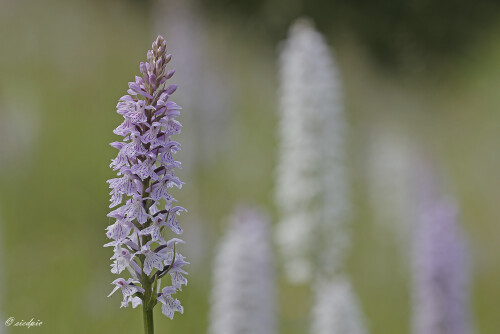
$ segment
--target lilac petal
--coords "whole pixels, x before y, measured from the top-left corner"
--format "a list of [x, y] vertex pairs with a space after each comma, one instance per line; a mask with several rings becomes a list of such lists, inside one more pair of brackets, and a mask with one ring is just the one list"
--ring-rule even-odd
[[178, 243], [182, 244], [186, 244], [184, 243], [186, 242], [181, 239], [175, 238], [170, 239], [167, 243], [167, 246], [173, 246], [173, 245]]
[[144, 62], [140, 62], [140, 68], [139, 66], [141, 74], [143, 74], [143, 76], [147, 76], [148, 74], [147, 67], [146, 69], [146, 64]]
[[174, 310], [170, 304], [171, 303], [167, 304], [168, 301], [166, 301], [162, 306], [162, 313], [166, 316], [172, 320], [174, 316]]
[[166, 104], [167, 111], [168, 110], [180, 110], [183, 108], [181, 107], [174, 102], [172, 101], [168, 101]]
[[182, 314], [183, 312], [183, 308], [181, 305], [179, 300], [175, 299], [174, 299], [169, 295], [163, 295], [157, 299], [163, 304], [162, 307], [162, 313], [166, 316], [171, 319], [173, 319], [174, 314], [176, 311]]
[[165, 144], [165, 148], [169, 149], [173, 152], [178, 152], [176, 151], [180, 150], [180, 143], [172, 140], [166, 143]]
[[113, 290], [111, 292], [107, 297], [109, 297], [115, 293], [113, 292], [116, 292], [119, 288], [119, 286], [115, 286]]
[[111, 179], [107, 181], [110, 185], [110, 188], [114, 188], [111, 194], [118, 193], [123, 194], [127, 194], [128, 196], [132, 196], [141, 192], [136, 179], [127, 169], [123, 169], [126, 174], [120, 178]]
[[158, 133], [160, 129], [160, 125], [162, 125], [158, 122], [155, 122], [151, 125], [153, 126], [145, 132], [143, 136], [141, 136], [141, 141], [146, 144], [151, 142], [155, 142], [157, 139]]
[[169, 70], [166, 74], [165, 76], [167, 80], [168, 79], [169, 79], [174, 75], [175, 71], [176, 70]]
[[167, 201], [171, 201], [172, 200], [172, 196], [168, 193], [168, 188], [167, 183], [166, 181], [162, 181], [158, 183], [153, 185], [153, 189], [151, 193], [151, 198], [155, 201], [157, 201], [163, 198]]
[[126, 149], [126, 146], [124, 146], [120, 151], [115, 159], [113, 159], [111, 164], [109, 165], [115, 170], [119, 169], [123, 166], [128, 166], [128, 161], [125, 153]]
[[136, 286], [135, 285], [136, 292], [144, 293], [145, 291], [143, 288]]
[[155, 222], [154, 224], [145, 229], [141, 231], [140, 232], [141, 235], [151, 235], [152, 239], [152, 241], [162, 241], [163, 239], [163, 237], [161, 235], [160, 225], [159, 224]]
[[165, 286], [167, 287], [163, 288], [162, 293], [163, 295], [167, 295], [174, 294], [176, 293], [176, 289], [174, 287], [170, 286]]
[[104, 244], [103, 247], [115, 247], [120, 245], [121, 243], [121, 241], [111, 241], [111, 242]]
[[121, 204], [122, 200], [122, 193], [115, 192], [117, 193], [113, 193], [113, 194], [110, 200], [111, 200], [112, 203], [109, 206], [109, 208], [115, 207], [116, 206], [120, 204]]
[[179, 224], [177, 219], [175, 215], [174, 214], [170, 214], [167, 221], [167, 226], [175, 233], [179, 235], [183, 233], [183, 231]]
[[147, 159], [135, 165], [131, 168], [132, 173], [138, 175], [141, 180], [143, 180], [149, 177], [156, 178], [154, 177], [158, 178], [154, 172], [155, 167], [154, 162], [152, 159], [148, 158]]
[[153, 97], [142, 89], [134, 82], [130, 82], [129, 85], [130, 89], [131, 90], [127, 91], [133, 95], [137, 95], [138, 94], [150, 99], [153, 99]]
[[133, 269], [137, 274], [139, 276], [143, 275], [142, 274], [142, 270], [135, 261], [136, 260], [134, 260], [130, 262], [130, 264]]
[[132, 118], [126, 117], [124, 121], [115, 129], [112, 132], [118, 135], [125, 136], [133, 132], [134, 132], [134, 125], [131, 119]]
[[127, 208], [125, 213], [129, 219], [133, 219], [136, 218], [139, 223], [143, 224], [147, 221], [148, 217], [148, 216], [144, 208], [142, 203], [142, 199], [133, 198], [126, 206]]
[[141, 100], [136, 103], [135, 104], [133, 108], [126, 116], [129, 117], [132, 123], [137, 124], [145, 123], [147, 121], [147, 117], [145, 113], [145, 105], [144, 101]]
[[129, 296], [133, 295], [136, 291], [135, 286], [127, 285], [120, 287], [122, 288], [122, 292], [124, 296]]
[[134, 104], [136, 102], [135, 101], [130, 95], [126, 95], [121, 98], [120, 99], [117, 105], [117, 113], [123, 115], [129, 112]]
[[187, 279], [179, 272], [170, 272], [171, 278], [172, 283], [173, 287], [177, 288], [178, 290], [182, 290], [182, 285], [187, 285]]
[[119, 150], [121, 150], [125, 144], [122, 142], [114, 142], [110, 143], [110, 145], [111, 146]]
[[178, 86], [178, 85], [173, 84], [175, 85], [170, 85], [165, 89], [165, 93], [169, 95], [171, 95], [177, 90]]
[[182, 212], [186, 212], [188, 211], [184, 208], [180, 206], [177, 206], [173, 208], [172, 207], [171, 212], [174, 213], [178, 215]]
[[166, 116], [169, 117], [176, 117], [180, 115], [180, 111], [178, 109], [174, 109], [170, 110], [167, 109], [167, 111]]
[[143, 304], [142, 303], [142, 300], [138, 297], [132, 297], [130, 300], [132, 304], [132, 307], [135, 308], [139, 305]]
[[152, 86], [153, 89], [156, 89], [157, 78], [155, 74], [153, 72], [150, 76], [150, 82]]
[[135, 157], [141, 155], [143, 155], [147, 153], [147, 151], [142, 144], [141, 140], [139, 136], [134, 136], [134, 137], [131, 142], [126, 145], [123, 149], [125, 152], [126, 156], [131, 157]]
[[110, 266], [112, 267], [111, 272], [117, 274], [121, 273], [124, 270], [129, 266], [132, 260], [132, 256], [127, 249], [121, 248], [115, 248], [115, 252], [111, 259], [114, 260], [113, 264]]
[[178, 121], [166, 118], [162, 118], [160, 121], [164, 126], [166, 135], [170, 136], [171, 135], [179, 134], [181, 131], [182, 126]]
[[132, 228], [132, 226], [130, 222], [123, 220], [116, 220], [118, 221], [114, 224], [108, 227], [108, 231], [107, 234], [108, 238], [110, 238], [116, 240], [124, 240], [129, 234]]
[[151, 252], [147, 252], [149, 253], [145, 254], [146, 258], [144, 264], [144, 269], [143, 267], [144, 272], [148, 275], [150, 274], [153, 268], [158, 268], [156, 269], [162, 270], [163, 268], [163, 260], [158, 254]]
[[139, 250], [140, 248], [137, 243], [131, 240], [128, 239], [123, 242], [123, 244], [127, 245], [129, 247], [134, 250]]
[[107, 214], [107, 217], [114, 218], [115, 218], [119, 219], [124, 217], [126, 210], [126, 206], [121, 206], [123, 207], [120, 207]]

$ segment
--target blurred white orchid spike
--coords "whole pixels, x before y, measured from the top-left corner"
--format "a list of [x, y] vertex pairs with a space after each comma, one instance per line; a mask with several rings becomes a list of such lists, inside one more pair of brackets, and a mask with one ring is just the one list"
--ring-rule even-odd
[[368, 334], [365, 328], [363, 316], [358, 304], [358, 301], [349, 281], [345, 276], [338, 276], [333, 279], [327, 280], [319, 280], [314, 288], [314, 303], [312, 311], [311, 334]]
[[209, 334], [276, 334], [275, 292], [274, 271], [270, 235], [270, 228], [269, 219], [261, 212], [255, 209], [240, 207], [232, 217], [228, 228], [220, 243], [213, 268], [213, 287]]
[[285, 273], [291, 283], [305, 283], [312, 279], [312, 273], [318, 270], [326, 274], [331, 275], [340, 270], [348, 240], [344, 227], [349, 215], [348, 185], [344, 160], [344, 152], [346, 124], [342, 105], [338, 72], [330, 51], [322, 36], [317, 32], [309, 21], [300, 19], [290, 29], [289, 36], [282, 48], [280, 60], [280, 83], [281, 97], [279, 106], [280, 116], [279, 132], [280, 138], [280, 156], [277, 172], [276, 197], [281, 217], [277, 230], [277, 240], [282, 255], [285, 260]]

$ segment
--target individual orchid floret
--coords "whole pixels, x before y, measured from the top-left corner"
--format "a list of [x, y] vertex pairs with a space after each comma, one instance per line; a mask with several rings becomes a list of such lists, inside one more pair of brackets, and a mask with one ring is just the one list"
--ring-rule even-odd
[[232, 334], [236, 333], [255, 334], [273, 334], [277, 333], [275, 313], [275, 289], [273, 255], [270, 237], [270, 226], [269, 219], [259, 210], [248, 208], [239, 208], [231, 219], [226, 233], [220, 243], [215, 259], [213, 271], [213, 287], [211, 301], [210, 334]]
[[187, 279], [183, 276], [188, 274], [187, 273], [186, 271], [181, 268], [189, 263], [185, 261], [184, 261], [183, 257], [179, 255], [175, 256], [180, 258], [175, 260], [175, 261], [169, 269], [169, 273], [171, 277], [172, 285], [175, 289], [182, 290], [182, 285], [187, 285]]
[[162, 305], [162, 313], [171, 319], [173, 319], [174, 314], [176, 311], [183, 314], [184, 310], [179, 300], [172, 298], [171, 294], [175, 294], [176, 290], [174, 287], [165, 287], [162, 291], [157, 298]]
[[166, 242], [165, 241], [162, 235], [162, 227], [167, 226], [164, 215], [160, 214], [159, 215], [153, 218], [152, 220], [152, 224], [148, 227], [144, 229], [139, 232], [140, 235], [148, 235], [151, 237], [152, 241], [156, 241], [162, 244]]
[[128, 307], [129, 303], [132, 303], [133, 308], [135, 308], [142, 303], [142, 299], [134, 295], [143, 293], [144, 291], [143, 289], [135, 285], [140, 283], [134, 280], [130, 279], [126, 281], [122, 278], [120, 278], [111, 283], [116, 285], [112, 292], [107, 296], [109, 297], [114, 294], [114, 292], [121, 288], [123, 296], [123, 299], [120, 307]]
[[[114, 253], [112, 257], [111, 272], [115, 274], [124, 274], [126, 268], [132, 277], [127, 280], [121, 278], [114, 281], [115, 287], [110, 296], [117, 290], [121, 288], [124, 297], [121, 306], [126, 307], [131, 304], [134, 308], [142, 304], [146, 333], [153, 333], [153, 308], [159, 302], [163, 304], [164, 314], [172, 318], [175, 311], [183, 312], [180, 302], [170, 296], [187, 284], [186, 271], [182, 268], [188, 264], [175, 246], [183, 241], [176, 238], [169, 239], [165, 237], [171, 233], [178, 235], [183, 232], [178, 220], [179, 214], [186, 211], [183, 207], [171, 205], [176, 201], [171, 192], [173, 187], [180, 189], [184, 183], [175, 175], [181, 164], [173, 158], [180, 149], [180, 143], [170, 138], [180, 133], [182, 126], [176, 119], [180, 114], [182, 108], [170, 99], [177, 86], [166, 83], [175, 72], [166, 68], [172, 56], [167, 54], [165, 40], [159, 35], [147, 53], [147, 61], [140, 64], [139, 68], [141, 75], [128, 85], [127, 95], [120, 98], [117, 105], [117, 112], [124, 119], [113, 132], [123, 138], [110, 144], [118, 151], [116, 158], [112, 159], [110, 166], [116, 173], [116, 177], [108, 180], [110, 191], [112, 211], [107, 215], [115, 221], [106, 228], [106, 236], [111, 240], [104, 246], [113, 247]], [[161, 278], [170, 273], [171, 285], [158, 296], [161, 287]]]
[[137, 279], [142, 273], [141, 269], [136, 262], [132, 260], [133, 256], [129, 251], [129, 250], [125, 248], [117, 247], [115, 250], [115, 254], [110, 259], [115, 261], [111, 265], [111, 272], [115, 274], [120, 274], [123, 270], [128, 269], [132, 276]]
[[150, 241], [141, 247], [141, 251], [137, 254], [141, 254], [143, 255], [145, 259], [143, 265], [143, 271], [149, 276], [154, 267], [155, 268], [159, 270], [163, 270], [164, 267], [163, 262], [163, 258], [159, 254], [155, 252], [150, 249], [150, 245], [152, 241]]
[[120, 243], [126, 240], [134, 226], [131, 222], [131, 221], [127, 219], [122, 216], [118, 216], [116, 222], [105, 229], [109, 232], [106, 233], [107, 237], [116, 241]]
[[119, 278], [112, 282], [115, 286], [115, 287], [112, 291], [108, 296], [109, 297], [115, 293], [120, 288], [122, 292], [124, 297], [128, 297], [133, 295], [138, 292], [143, 293], [144, 291], [145, 290], [140, 287], [139, 287], [134, 284], [139, 284], [139, 282], [132, 279], [130, 279], [126, 280], [122, 278]]
[[129, 303], [131, 303], [133, 308], [136, 308], [137, 306], [142, 304], [142, 301], [140, 297], [128, 296], [122, 302], [120, 308], [127, 307], [129, 306]]

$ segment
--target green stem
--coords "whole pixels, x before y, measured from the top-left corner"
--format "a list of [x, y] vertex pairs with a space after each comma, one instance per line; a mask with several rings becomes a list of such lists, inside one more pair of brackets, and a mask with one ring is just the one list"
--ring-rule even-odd
[[150, 306], [150, 301], [152, 298], [152, 289], [151, 282], [148, 276], [143, 271], [142, 284], [145, 291], [144, 295], [143, 306], [143, 312], [144, 330], [145, 334], [154, 334], [153, 310]]
[[[151, 307], [151, 301], [157, 297], [152, 295], [156, 293], [156, 291], [152, 291], [152, 282], [150, 278], [144, 271], [144, 259], [141, 259], [142, 265], [142, 277], [141, 282], [144, 290], [143, 307], [144, 334], [154, 334], [153, 307]], [[142, 198], [148, 197], [146, 195], [146, 190], [150, 185], [152, 188], [152, 183], [150, 184], [150, 177], [143, 181], [143, 191]], [[145, 245], [151, 238], [147, 236], [141, 236], [141, 244]], [[145, 204], [143, 201], [143, 205], [146, 211], [148, 211], [150, 206], [149, 201], [151, 200], [145, 200]], [[151, 224], [151, 220], [149, 218], [145, 225], [145, 228]]]
[[153, 315], [153, 311], [151, 308], [149, 311], [146, 305], [143, 305], [143, 311], [144, 329], [144, 333], [147, 334], [154, 334], [154, 328]]

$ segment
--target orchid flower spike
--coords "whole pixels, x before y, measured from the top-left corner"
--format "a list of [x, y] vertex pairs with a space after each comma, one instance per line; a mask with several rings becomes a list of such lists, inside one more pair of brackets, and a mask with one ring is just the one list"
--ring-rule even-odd
[[[186, 210], [179, 206], [172, 207], [172, 203], [176, 201], [171, 192], [172, 187], [181, 188], [183, 183], [174, 173], [182, 164], [174, 159], [174, 154], [180, 150], [180, 144], [170, 138], [180, 133], [182, 125], [176, 120], [182, 108], [170, 99], [178, 86], [166, 83], [173, 76], [173, 71], [166, 69], [172, 55], [167, 54], [166, 41], [159, 35], [147, 53], [147, 62], [141, 62], [139, 67], [141, 76], [136, 76], [134, 81], [129, 83], [127, 94], [120, 98], [117, 107], [117, 113], [123, 117], [123, 121], [113, 132], [124, 138], [110, 145], [118, 151], [116, 158], [112, 159], [110, 166], [117, 174], [116, 178], [108, 180], [111, 198], [110, 208], [115, 208], [107, 216], [114, 219], [114, 223], [106, 228], [106, 236], [111, 240], [104, 247], [113, 247], [111, 273], [121, 274], [126, 268], [133, 278], [118, 278], [113, 283], [115, 287], [110, 296], [120, 288], [124, 297], [121, 306], [126, 307], [131, 303], [134, 308], [142, 303], [145, 322], [144, 327], [147, 334], [153, 333], [153, 308], [160, 302], [163, 306], [163, 314], [172, 319], [175, 311], [182, 313], [183, 309], [179, 301], [170, 297], [187, 284], [186, 271], [181, 268], [187, 264], [182, 255], [176, 251], [175, 245], [184, 242], [178, 238], [166, 239], [167, 234], [183, 234], [177, 216]], [[171, 284], [161, 289], [161, 277], [170, 273]]]

